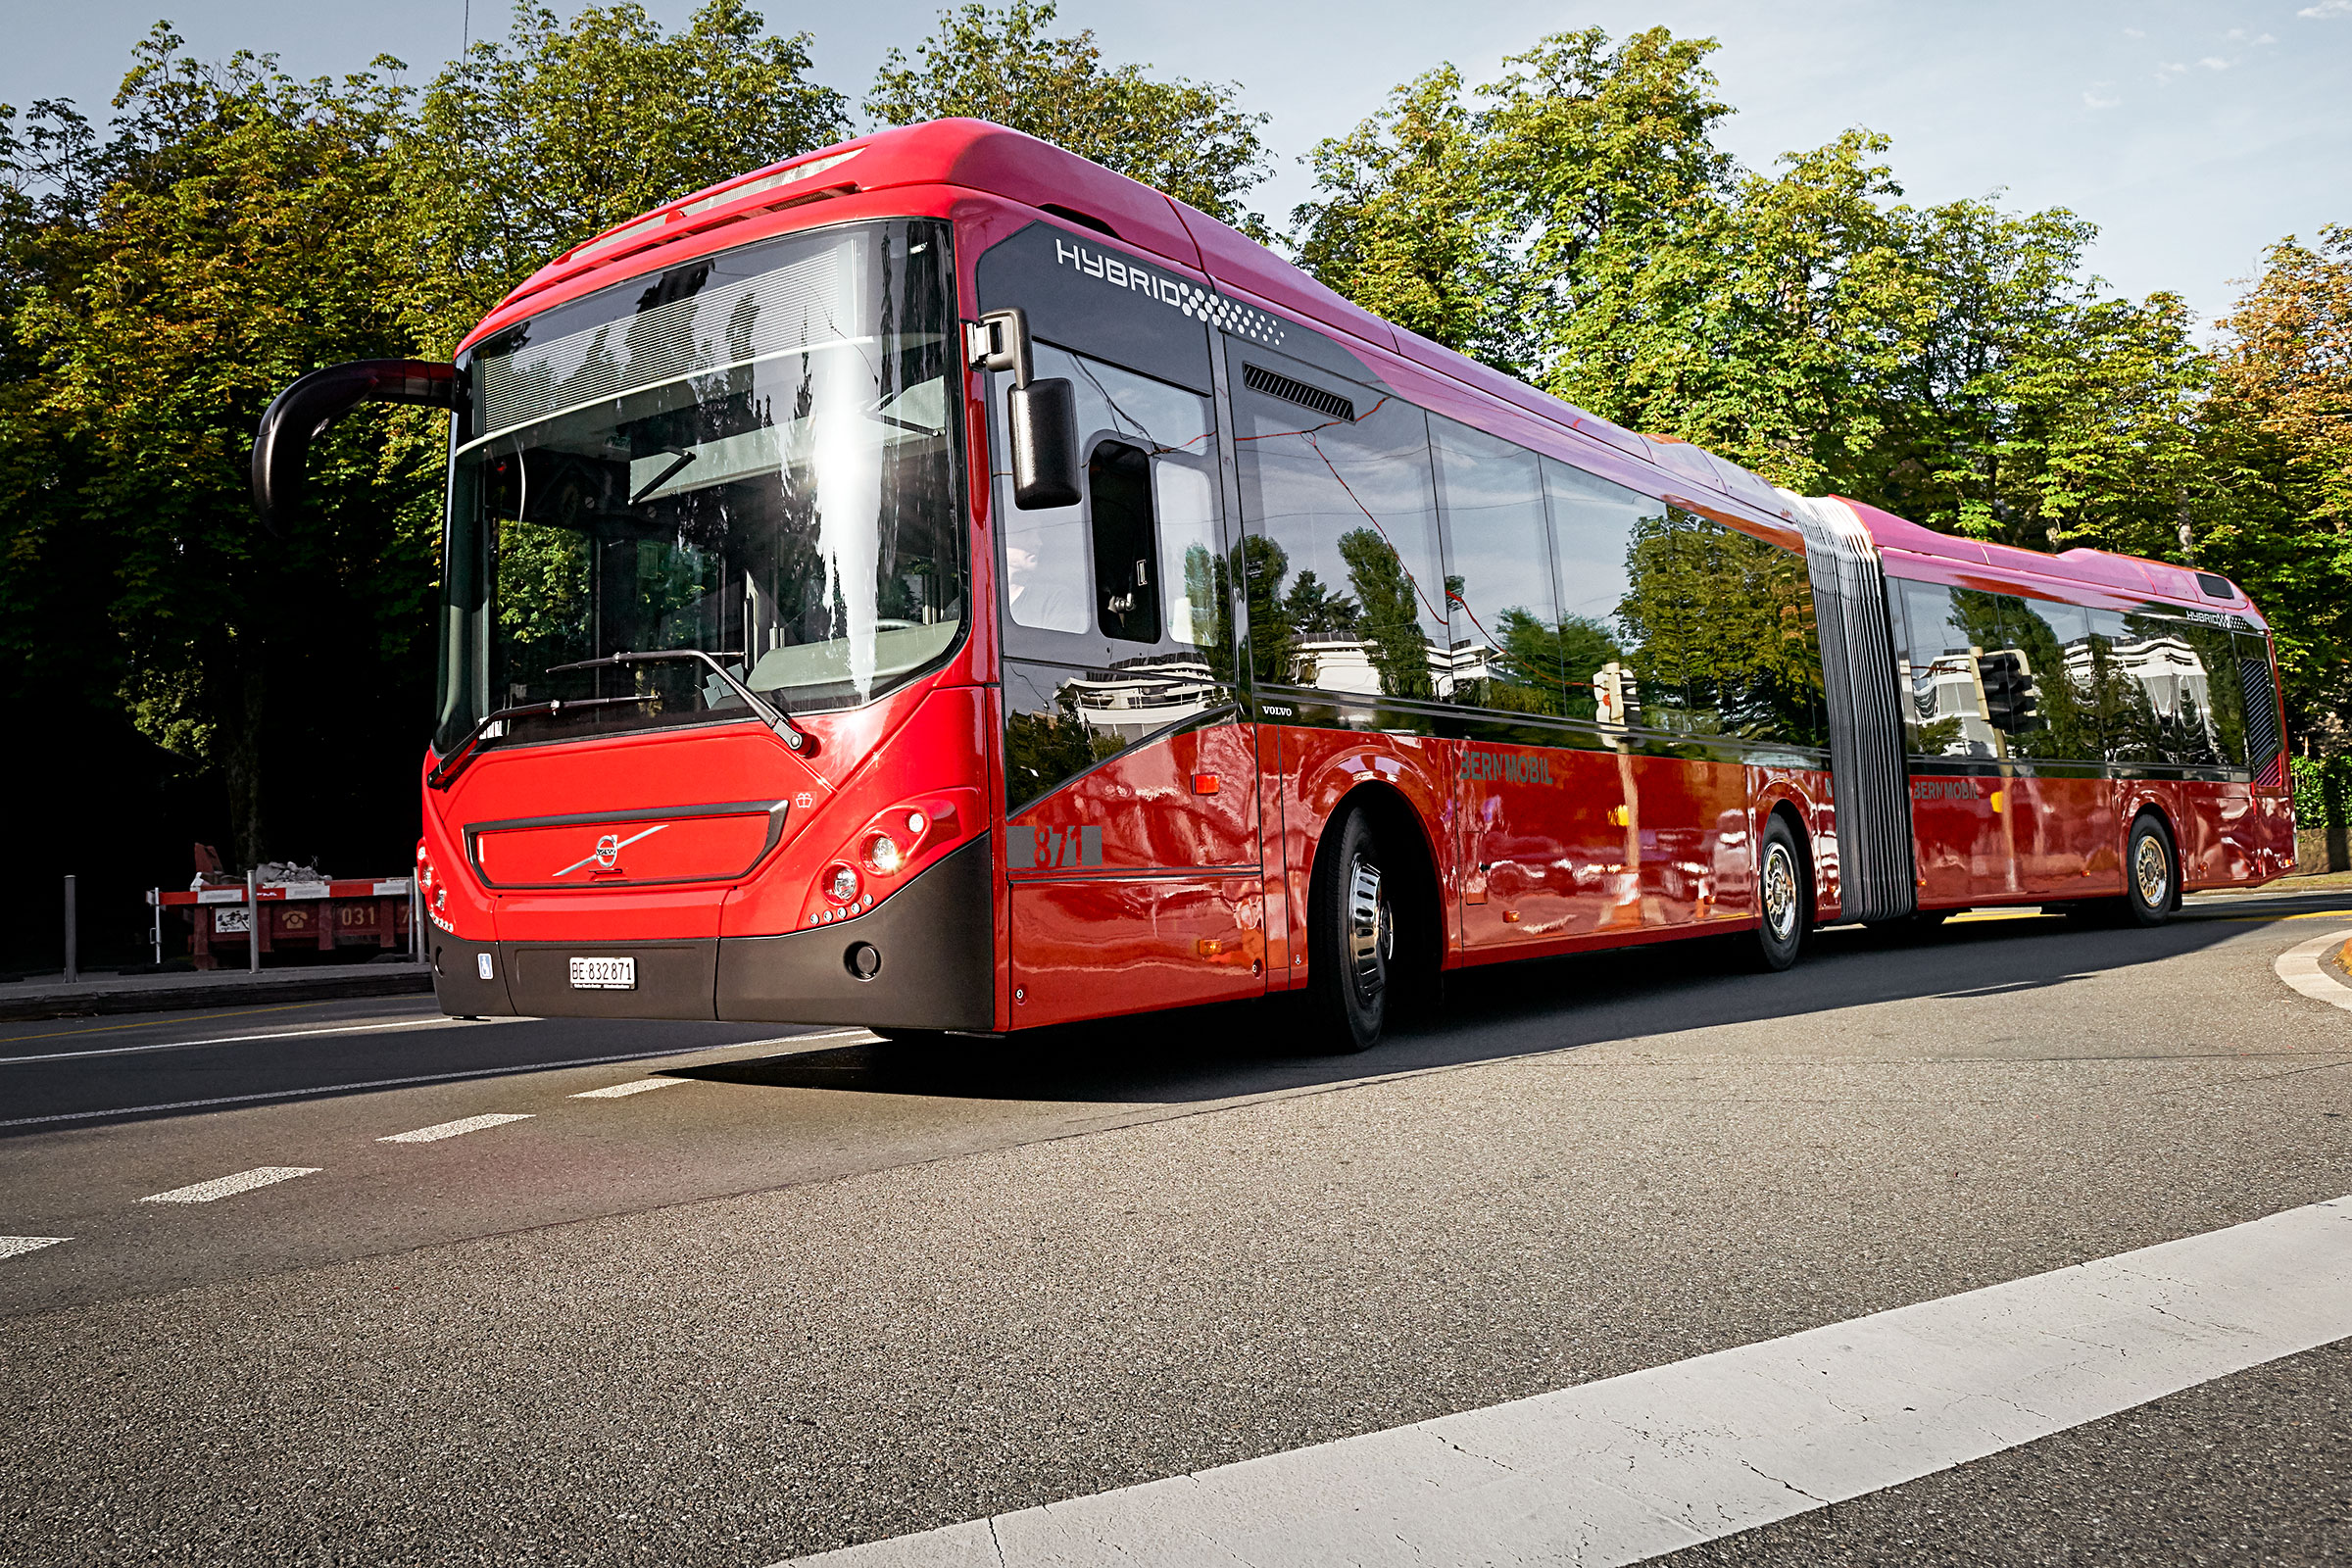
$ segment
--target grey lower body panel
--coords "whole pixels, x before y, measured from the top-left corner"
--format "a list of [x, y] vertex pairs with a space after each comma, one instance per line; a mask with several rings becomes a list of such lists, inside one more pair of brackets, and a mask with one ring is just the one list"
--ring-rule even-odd
[[[507, 966], [497, 945], [472, 942], [435, 928], [428, 932], [426, 946], [437, 1000], [443, 1012], [459, 1016], [514, 1015], [516, 1011], [507, 989]], [[483, 974], [483, 958], [488, 957], [488, 975]]]
[[[717, 954], [716, 1014], [729, 1020], [861, 1024], [892, 1028], [984, 1031], [994, 1029], [996, 966], [992, 838], [985, 834], [936, 863], [868, 913], [833, 925], [776, 936], [724, 939]], [[871, 947], [880, 962], [870, 978], [859, 978], [852, 961], [855, 948]]]
[[[994, 1027], [996, 965], [992, 840], [985, 834], [923, 871], [864, 915], [818, 928], [775, 936], [611, 943], [473, 943], [435, 930], [427, 944], [442, 1010], [453, 1014], [840, 1023], [917, 1029], [987, 1031]], [[634, 957], [636, 982], [632, 989], [577, 989], [570, 984], [570, 959], [591, 956]]]
[[[710, 1020], [715, 1017], [712, 1000], [718, 939], [586, 944], [504, 943], [500, 945], [515, 1011], [526, 1015], [650, 1019]], [[577, 989], [570, 984], [571, 957], [627, 956], [635, 959], [635, 986], [630, 989]]]

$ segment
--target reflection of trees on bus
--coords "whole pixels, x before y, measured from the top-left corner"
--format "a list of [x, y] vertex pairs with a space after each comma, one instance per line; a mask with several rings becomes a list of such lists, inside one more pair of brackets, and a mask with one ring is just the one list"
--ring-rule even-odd
[[1705, 518], [1677, 511], [1645, 516], [1635, 526], [1626, 551], [1628, 588], [1615, 612], [1638, 685], [1644, 723], [1671, 731], [1820, 745], [1824, 739], [1824, 690], [1809, 575], [1802, 557]]

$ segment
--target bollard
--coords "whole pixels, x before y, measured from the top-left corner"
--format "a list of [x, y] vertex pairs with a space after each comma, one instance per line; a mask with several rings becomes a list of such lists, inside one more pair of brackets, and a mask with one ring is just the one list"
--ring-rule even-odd
[[259, 972], [259, 923], [257, 873], [249, 869], [246, 876], [247, 903], [248, 972]]
[[64, 980], [69, 984], [78, 982], [76, 887], [76, 877], [70, 874], [64, 877]]

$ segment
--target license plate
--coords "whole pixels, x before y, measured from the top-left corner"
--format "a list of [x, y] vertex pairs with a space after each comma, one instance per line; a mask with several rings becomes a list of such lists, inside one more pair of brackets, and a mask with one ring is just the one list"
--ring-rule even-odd
[[633, 990], [637, 986], [634, 956], [574, 956], [569, 959], [569, 985], [575, 989], [607, 989]]

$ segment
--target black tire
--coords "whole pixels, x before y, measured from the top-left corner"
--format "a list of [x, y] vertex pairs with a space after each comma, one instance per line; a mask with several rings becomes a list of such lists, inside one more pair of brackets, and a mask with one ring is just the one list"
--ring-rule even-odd
[[1761, 968], [1775, 972], [1788, 970], [1801, 956], [1810, 927], [1811, 882], [1806, 858], [1786, 819], [1777, 813], [1768, 818], [1762, 837], [1758, 870], [1758, 908], [1760, 917], [1756, 957]]
[[2164, 924], [2177, 902], [2180, 874], [2178, 856], [2170, 834], [2159, 817], [2152, 813], [2143, 813], [2132, 823], [2125, 861], [2126, 881], [2125, 904], [2135, 923], [2145, 928]]
[[1318, 1048], [1341, 1054], [1366, 1051], [1379, 1042], [1395, 1003], [1391, 982], [1396, 971], [1397, 924], [1393, 906], [1397, 891], [1396, 866], [1366, 812], [1351, 808], [1328, 829], [1316, 864], [1309, 902], [1310, 1038]]

